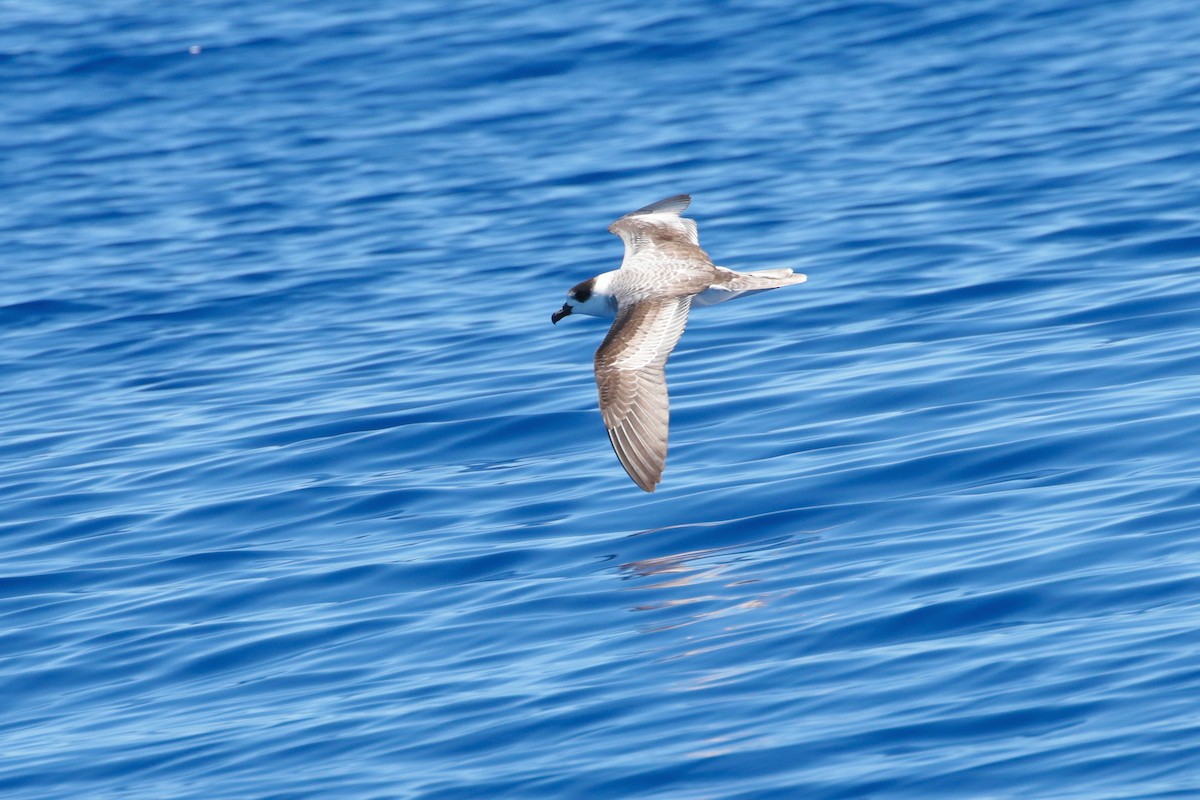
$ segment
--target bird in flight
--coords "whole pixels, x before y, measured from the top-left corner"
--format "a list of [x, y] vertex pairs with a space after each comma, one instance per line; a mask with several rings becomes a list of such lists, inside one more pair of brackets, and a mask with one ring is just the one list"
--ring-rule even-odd
[[667, 198], [619, 218], [607, 229], [622, 239], [626, 249], [621, 267], [582, 282], [569, 289], [566, 303], [550, 317], [554, 323], [574, 313], [615, 319], [595, 355], [594, 368], [602, 417], [616, 455], [632, 480], [643, 490], [652, 493], [661, 481], [667, 452], [669, 405], [664, 369], [666, 361], [682, 335], [691, 307], [716, 303], [805, 281], [807, 276], [786, 268], [740, 273], [713, 264], [707, 253], [699, 247], [696, 222], [680, 216], [692, 200], [687, 194]]

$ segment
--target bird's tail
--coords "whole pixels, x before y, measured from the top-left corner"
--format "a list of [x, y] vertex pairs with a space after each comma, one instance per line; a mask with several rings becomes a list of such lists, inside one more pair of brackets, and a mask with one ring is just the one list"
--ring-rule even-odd
[[718, 266], [718, 277], [709, 288], [695, 297], [692, 303], [700, 305], [712, 305], [739, 297], [805, 282], [807, 278], [806, 274], [795, 273], [789, 268], [775, 269], [741, 273], [726, 269]]

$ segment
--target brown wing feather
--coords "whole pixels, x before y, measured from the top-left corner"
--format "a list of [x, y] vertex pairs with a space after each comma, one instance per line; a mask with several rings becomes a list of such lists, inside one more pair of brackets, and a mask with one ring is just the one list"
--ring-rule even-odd
[[681, 217], [681, 213], [687, 208], [691, 199], [689, 195], [678, 195], [657, 202], [630, 213], [613, 222], [609, 227], [609, 231], [619, 236], [626, 245], [627, 257], [668, 244], [683, 245], [690, 257], [697, 254], [706, 261], [708, 256], [699, 248], [697, 225], [693, 220]]
[[644, 491], [653, 492], [661, 478], [666, 459], [669, 423], [669, 402], [664, 368], [666, 361], [682, 334], [686, 324], [691, 298], [684, 296], [648, 300], [620, 308], [608, 334], [595, 355], [595, 373], [602, 416], [615, 452], [629, 475]]

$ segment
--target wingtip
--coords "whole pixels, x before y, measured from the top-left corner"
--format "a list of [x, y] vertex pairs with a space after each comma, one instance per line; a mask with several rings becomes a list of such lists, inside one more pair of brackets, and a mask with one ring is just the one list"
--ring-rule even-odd
[[679, 215], [689, 207], [692, 197], [688, 194], [678, 194], [658, 201], [638, 209], [626, 215], [628, 217], [660, 213], [671, 213]]
[[630, 479], [642, 490], [648, 493], [654, 493], [662, 478], [663, 469], [661, 465], [656, 471], [653, 467], [646, 469], [647, 465], [626, 448], [615, 428], [608, 428], [609, 440], [620, 464]]
[[622, 458], [621, 462], [631, 480], [642, 490], [648, 493], [654, 493], [662, 478], [662, 474], [660, 470], [657, 476], [635, 474], [635, 470], [631, 469]]

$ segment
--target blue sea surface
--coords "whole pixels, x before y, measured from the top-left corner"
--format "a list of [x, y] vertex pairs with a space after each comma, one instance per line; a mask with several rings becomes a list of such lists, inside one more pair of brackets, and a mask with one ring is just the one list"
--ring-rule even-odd
[[[5, 800], [41, 798], [731, 798], [1199, 798], [1200, 776], [1200, 8], [1193, 0], [1030, 0], [585, 3], [7, 0], [0, 8], [0, 786]], [[633, 208], [685, 191], [712, 259], [735, 270], [795, 268], [809, 283], [695, 312], [667, 370], [672, 392], [671, 450], [662, 486], [646, 495], [620, 469], [599, 417], [591, 361], [608, 323], [580, 316], [549, 324], [570, 285], [619, 265], [623, 246], [605, 227]]]

